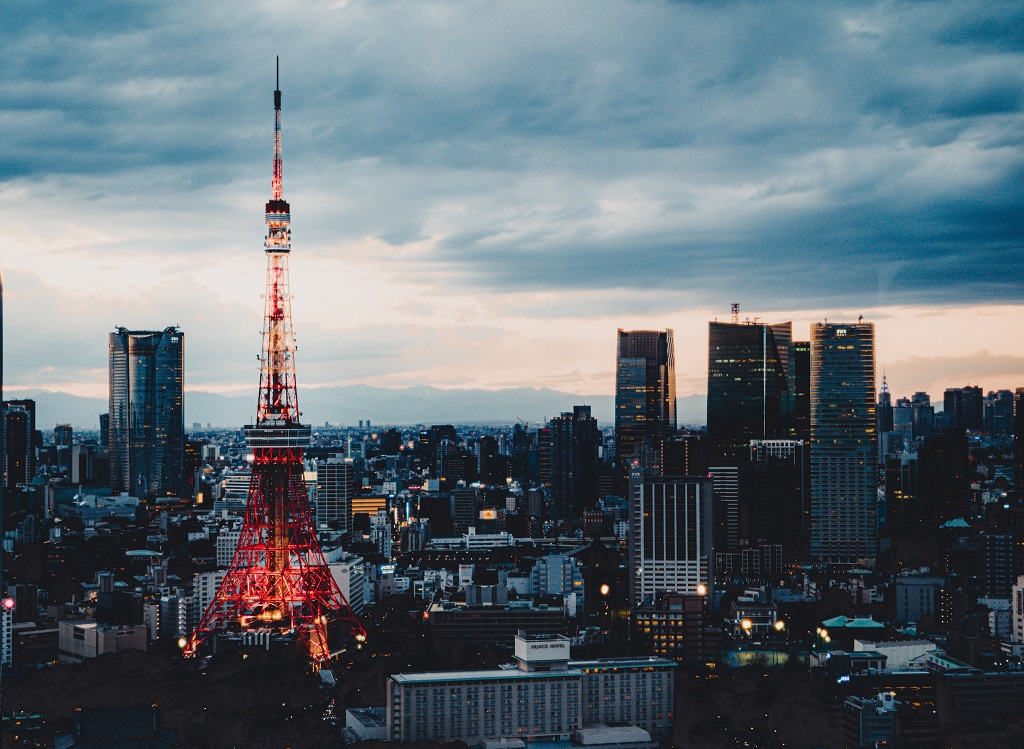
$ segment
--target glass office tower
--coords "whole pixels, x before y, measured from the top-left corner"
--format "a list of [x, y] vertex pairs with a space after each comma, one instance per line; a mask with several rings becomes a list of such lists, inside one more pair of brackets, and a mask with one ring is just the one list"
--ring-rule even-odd
[[183, 373], [183, 334], [177, 327], [169, 327], [162, 331], [133, 331], [120, 327], [109, 335], [109, 438], [112, 486], [140, 498], [174, 495], [181, 493], [184, 456]]
[[620, 492], [628, 485], [629, 467], [636, 458], [644, 465], [660, 473], [664, 441], [677, 430], [677, 412], [673, 331], [626, 331], [619, 328], [617, 346], [615, 418], [616, 459]]
[[730, 323], [710, 322], [709, 327], [709, 356], [707, 418], [710, 465], [744, 466], [749, 458], [750, 441], [785, 437], [783, 422], [783, 400], [787, 391], [787, 374], [792, 325], [788, 322], [772, 325], [757, 323]]
[[814, 323], [811, 329], [811, 555], [827, 563], [848, 564], [877, 554], [877, 455], [874, 330], [873, 323]]

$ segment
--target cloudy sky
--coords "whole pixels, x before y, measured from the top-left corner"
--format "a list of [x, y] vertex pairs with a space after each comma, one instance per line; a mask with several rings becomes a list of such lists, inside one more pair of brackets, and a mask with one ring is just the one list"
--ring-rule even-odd
[[977, 382], [987, 389], [1024, 385], [1024, 4], [996, 2], [843, 3], [434, 1], [139, 3], [110, 0], [64, 4], [9, 0], [0, 19], [0, 260], [4, 276], [6, 383], [11, 385], [106, 395], [106, 335], [116, 325], [150, 329], [178, 323], [186, 333], [186, 378], [189, 389], [255, 391], [264, 269], [262, 211], [270, 189], [275, 55], [280, 55], [284, 110], [284, 193], [293, 205], [292, 275], [300, 386], [357, 383], [459, 387], [548, 386], [580, 393], [613, 392], [615, 328], [675, 328], [680, 395], [706, 390], [707, 320], [728, 318], [730, 302], [741, 302], [743, 316], [793, 320], [800, 338], [813, 320], [866, 318], [877, 323], [878, 363], [897, 395]]

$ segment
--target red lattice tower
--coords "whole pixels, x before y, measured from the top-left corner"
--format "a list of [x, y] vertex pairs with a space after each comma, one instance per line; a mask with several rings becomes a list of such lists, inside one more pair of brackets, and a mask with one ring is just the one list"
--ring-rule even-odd
[[310, 444], [310, 427], [299, 423], [294, 356], [295, 344], [291, 321], [288, 261], [290, 250], [290, 206], [282, 197], [281, 122], [281, 91], [275, 89], [275, 129], [272, 198], [266, 205], [267, 284], [261, 363], [261, 376], [257, 424], [245, 427], [247, 444], [254, 456], [245, 518], [236, 551], [221, 585], [184, 648], [184, 656], [194, 656], [201, 645], [217, 631], [249, 631], [294, 632], [306, 644], [313, 666], [320, 667], [330, 660], [329, 629], [337, 626], [362, 642], [366, 634], [336, 584], [317, 541], [303, 475], [303, 449]]

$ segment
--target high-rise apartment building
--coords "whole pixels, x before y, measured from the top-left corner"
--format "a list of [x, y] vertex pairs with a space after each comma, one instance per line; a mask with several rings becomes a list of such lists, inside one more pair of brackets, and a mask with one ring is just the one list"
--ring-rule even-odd
[[31, 482], [35, 475], [35, 451], [36, 405], [34, 400], [10, 400], [3, 403], [5, 443], [4, 447], [5, 467], [5, 488], [12, 490]]
[[355, 476], [353, 460], [337, 455], [331, 455], [325, 460], [317, 463], [316, 504], [315, 516], [317, 525], [336, 524], [341, 531], [349, 533], [352, 529], [352, 500], [355, 490]]
[[179, 494], [182, 487], [184, 452], [183, 379], [183, 333], [175, 326], [159, 331], [132, 331], [119, 326], [109, 337], [109, 439], [111, 463], [111, 481], [115, 489], [128, 492], [140, 498]]
[[589, 406], [575, 406], [573, 412], [566, 412], [550, 421], [551, 439], [551, 481], [552, 513], [555, 519], [582, 518], [583, 511], [593, 507], [597, 500], [597, 474], [599, 449], [601, 444], [601, 433]]
[[710, 594], [713, 588], [714, 557], [712, 515], [712, 479], [708, 477], [644, 477], [642, 470], [634, 470], [630, 478], [629, 513], [630, 601], [635, 605], [645, 600], [653, 600], [657, 591], [667, 591], [685, 594]]
[[661, 473], [662, 442], [669, 436], [675, 433], [677, 425], [677, 410], [673, 331], [627, 331], [619, 329], [617, 335], [615, 422], [616, 456], [619, 486], [622, 490], [627, 486], [632, 462], [640, 455], [652, 456], [658, 464], [650, 467]]
[[709, 327], [709, 350], [707, 420], [710, 465], [743, 465], [747, 460], [750, 441], [785, 437], [783, 421], [784, 399], [788, 390], [787, 374], [792, 325], [788, 322], [776, 324], [710, 322]]
[[811, 555], [825, 562], [842, 564], [851, 563], [862, 557], [874, 557], [877, 552], [878, 511], [874, 325], [859, 321], [855, 323], [814, 323], [811, 329]]

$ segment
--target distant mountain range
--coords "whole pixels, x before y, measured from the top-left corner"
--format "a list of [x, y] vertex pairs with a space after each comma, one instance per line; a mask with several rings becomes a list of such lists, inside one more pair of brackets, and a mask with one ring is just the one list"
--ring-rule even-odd
[[[299, 396], [304, 421], [314, 425], [326, 423], [349, 425], [369, 419], [372, 424], [401, 425], [441, 423], [468, 424], [510, 424], [519, 421], [537, 424], [577, 405], [589, 405], [601, 426], [612, 425], [614, 418], [614, 398], [610, 395], [580, 395], [545, 388], [471, 389], [444, 389], [428, 386], [388, 389], [364, 385], [301, 388]], [[98, 415], [107, 411], [107, 399], [82, 397], [60, 392], [23, 390], [5, 392], [5, 398], [32, 398], [36, 400], [39, 428], [49, 430], [57, 423], [69, 423], [83, 429], [98, 429]], [[190, 391], [185, 393], [185, 419], [187, 431], [194, 422], [217, 427], [234, 427], [253, 422], [257, 395], [226, 395], [201, 391]], [[679, 425], [703, 425], [706, 420], [706, 395], [690, 395], [678, 399]]]

